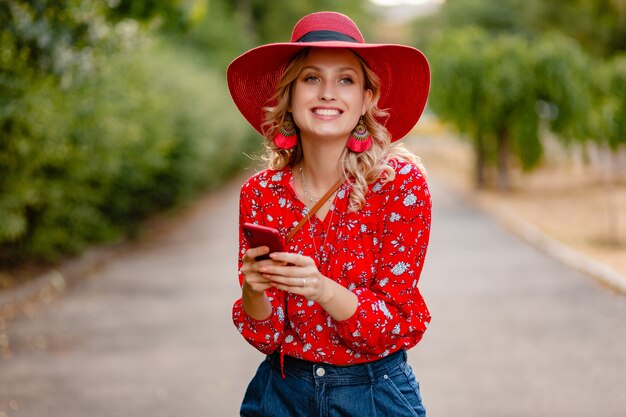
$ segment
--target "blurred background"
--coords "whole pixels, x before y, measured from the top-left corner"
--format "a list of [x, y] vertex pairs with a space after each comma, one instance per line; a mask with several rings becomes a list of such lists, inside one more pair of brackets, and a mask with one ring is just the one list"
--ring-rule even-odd
[[[0, 266], [4, 269], [49, 262], [80, 253], [94, 243], [109, 242], [131, 234], [146, 215], [189, 201], [201, 191], [215, 187], [239, 169], [259, 143], [231, 103], [223, 78], [229, 60], [256, 44], [288, 40], [294, 21], [311, 10], [335, 9], [354, 17], [370, 42], [399, 42], [419, 47], [431, 60], [433, 79], [427, 114], [420, 126], [431, 136], [462, 137], [462, 143], [428, 142], [428, 149], [418, 149], [429, 164], [455, 157], [467, 165], [462, 175], [476, 188], [508, 192], [547, 186], [544, 176], [525, 175], [550, 166], [549, 178], [562, 193], [564, 185], [569, 194], [555, 203], [554, 211], [572, 209], [580, 191], [572, 185], [589, 186], [593, 206], [575, 224], [590, 223], [581, 246], [593, 242], [611, 250], [625, 245], [626, 112], [626, 6], [624, 0], [483, 0], [343, 1], [308, 0], [291, 3], [249, 0], [95, 0], [33, 1], [0, 1]], [[0, 287], [14, 285], [15, 274], [3, 273]], [[28, 276], [28, 267], [17, 275]]]
[[[42, 321], [17, 322], [12, 334], [7, 323], [18, 315], [9, 300], [32, 280], [99, 247], [135, 241], [156, 224], [150, 219], [181, 210], [207, 210], [206, 196], [218, 195], [256, 164], [249, 158], [261, 149], [258, 134], [244, 121], [230, 99], [225, 80], [226, 67], [233, 58], [259, 44], [288, 40], [295, 21], [312, 10], [341, 11], [355, 20], [368, 42], [395, 42], [415, 46], [426, 54], [432, 67], [432, 86], [426, 112], [405, 143], [422, 157], [434, 184], [440, 182], [502, 220], [514, 218], [622, 276], [626, 276], [626, 0], [304, 0], [293, 2], [254, 0], [0, 0], [0, 337], [0, 417], [17, 414], [36, 395], [32, 383], [54, 373], [26, 373], [18, 362], [20, 349], [49, 350], [51, 345], [40, 337], [50, 327]], [[586, 332], [603, 322], [607, 337], [625, 329], [623, 299], [605, 299], [603, 293], [576, 299], [576, 305], [613, 306], [603, 315], [612, 319], [592, 319]], [[237, 383], [224, 376], [212, 392], [239, 396], [258, 358], [254, 356], [238, 365], [248, 374]], [[606, 384], [623, 381], [622, 338], [608, 356], [607, 367], [617, 373]], [[221, 236], [235, 236], [235, 217], [206, 232], [211, 245], [225, 246]], [[615, 410], [626, 401], [624, 394], [614, 393], [606, 415], [587, 411], [578, 415], [624, 416]], [[228, 315], [229, 304], [237, 297], [236, 287], [226, 286], [217, 311]], [[229, 326], [233, 339], [217, 348], [226, 357], [244, 343]], [[443, 387], [437, 395], [455, 416], [467, 403], [448, 404]], [[173, 398], [162, 388], [146, 394], [147, 402]], [[174, 237], [175, 244], [193, 241], [201, 231], [187, 230], [186, 238]], [[433, 288], [430, 295], [436, 308], [446, 290]], [[64, 278], [55, 274], [51, 287], [65, 291]], [[220, 262], [223, 282], [235, 263]], [[598, 343], [589, 348], [589, 359], [603, 353]], [[207, 268], [205, 257], [193, 251], [195, 264]], [[73, 314], [88, 316], [86, 304], [77, 304]], [[127, 273], [140, 284], [146, 269]], [[87, 386], [73, 374], [71, 390]], [[434, 381], [441, 369], [421, 370]], [[21, 386], [1, 377], [5, 375], [20, 376]], [[120, 310], [121, 321], [140, 310]], [[95, 313], [89, 325], [108, 323]], [[206, 280], [207, 272], [202, 271], [190, 287]], [[433, 356], [431, 362], [443, 366], [447, 358]], [[502, 407], [496, 412], [468, 414], [503, 416]], [[59, 345], [78, 345], [81, 336]], [[172, 330], [190, 317], [179, 320], [171, 321]], [[66, 315], [55, 324], [66, 329]], [[568, 327], [570, 316], [554, 328]], [[197, 386], [207, 388], [209, 382], [200, 379]], [[145, 350], [137, 350], [135, 359], [145, 356]], [[529, 411], [533, 405], [524, 403], [519, 409]], [[46, 390], [59, 382], [51, 377]], [[111, 368], [119, 379], [123, 371]], [[45, 400], [33, 409], [45, 409]], [[173, 355], [158, 358], [171, 362]]]

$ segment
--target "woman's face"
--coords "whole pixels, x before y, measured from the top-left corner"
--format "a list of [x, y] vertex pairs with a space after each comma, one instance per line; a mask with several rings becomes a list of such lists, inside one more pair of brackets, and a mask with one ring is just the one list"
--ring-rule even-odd
[[302, 140], [334, 140], [345, 142], [351, 132], [357, 124], [360, 117], [364, 114], [372, 96], [371, 90], [364, 90], [364, 74], [359, 59], [350, 51], [343, 49], [334, 49], [312, 48], [309, 53], [297, 78], [294, 82], [294, 86], [290, 109], [296, 124], [299, 128]]

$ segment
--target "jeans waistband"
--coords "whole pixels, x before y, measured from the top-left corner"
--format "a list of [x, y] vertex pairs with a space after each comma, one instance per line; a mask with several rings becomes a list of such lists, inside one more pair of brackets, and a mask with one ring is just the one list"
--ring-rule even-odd
[[[407, 355], [405, 350], [401, 349], [382, 358], [371, 362], [344, 366], [312, 362], [295, 358], [286, 355], [284, 361], [284, 369], [285, 373], [304, 379], [315, 380], [323, 380], [327, 382], [331, 382], [347, 384], [353, 384], [372, 383], [384, 375], [400, 369], [401, 364], [405, 363], [407, 359]], [[280, 354], [276, 352], [266, 357], [271, 363], [273, 368], [280, 372]]]

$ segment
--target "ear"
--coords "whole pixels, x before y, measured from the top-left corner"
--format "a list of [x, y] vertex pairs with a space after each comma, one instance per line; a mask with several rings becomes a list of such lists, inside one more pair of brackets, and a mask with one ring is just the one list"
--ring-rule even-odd
[[373, 93], [371, 89], [368, 89], [364, 91], [364, 97], [362, 111], [362, 116], [364, 116], [368, 107], [369, 107], [373, 97]]

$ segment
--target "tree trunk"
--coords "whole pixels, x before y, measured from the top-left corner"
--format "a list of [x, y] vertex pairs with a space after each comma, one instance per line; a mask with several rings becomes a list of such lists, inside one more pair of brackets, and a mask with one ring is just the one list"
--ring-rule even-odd
[[508, 130], [504, 129], [498, 132], [497, 141], [497, 167], [498, 171], [497, 186], [499, 191], [504, 192], [510, 191], [509, 159], [510, 157], [510, 138]]
[[484, 189], [486, 185], [486, 153], [483, 135], [479, 133], [475, 139], [474, 153], [475, 151], [475, 184], [477, 189]]
[[616, 196], [616, 189], [615, 185], [617, 173], [617, 162], [616, 164], [617, 154], [609, 151], [607, 172], [605, 176], [605, 188], [607, 199], [607, 243], [611, 246], [617, 247], [620, 245], [619, 226], [619, 209]]

